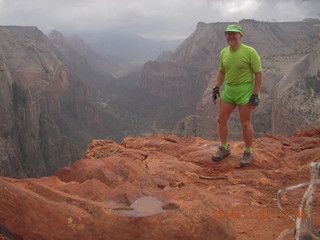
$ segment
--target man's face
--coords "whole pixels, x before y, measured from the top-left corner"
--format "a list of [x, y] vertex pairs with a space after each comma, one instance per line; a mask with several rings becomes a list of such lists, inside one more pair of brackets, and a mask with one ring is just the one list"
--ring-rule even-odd
[[240, 43], [242, 36], [240, 33], [234, 32], [225, 32], [225, 36], [228, 44], [231, 46], [235, 45], [236, 44]]

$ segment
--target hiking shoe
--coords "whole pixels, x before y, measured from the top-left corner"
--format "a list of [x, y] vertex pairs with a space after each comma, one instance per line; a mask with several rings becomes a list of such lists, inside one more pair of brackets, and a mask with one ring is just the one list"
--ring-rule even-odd
[[228, 156], [232, 153], [231, 152], [229, 145], [228, 144], [228, 148], [226, 150], [223, 146], [219, 146], [218, 151], [212, 156], [212, 160], [215, 161], [219, 161]]
[[243, 167], [250, 166], [251, 162], [253, 158], [253, 156], [252, 152], [244, 150], [243, 155], [243, 157], [240, 162], [240, 167]]

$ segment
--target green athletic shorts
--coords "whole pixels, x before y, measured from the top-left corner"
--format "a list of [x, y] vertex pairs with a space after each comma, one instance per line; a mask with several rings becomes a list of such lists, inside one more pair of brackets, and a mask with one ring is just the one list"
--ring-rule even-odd
[[237, 85], [225, 84], [222, 94], [221, 98], [224, 102], [235, 105], [242, 106], [248, 103], [253, 93], [254, 87], [254, 82], [250, 82], [248, 83], [239, 84]]

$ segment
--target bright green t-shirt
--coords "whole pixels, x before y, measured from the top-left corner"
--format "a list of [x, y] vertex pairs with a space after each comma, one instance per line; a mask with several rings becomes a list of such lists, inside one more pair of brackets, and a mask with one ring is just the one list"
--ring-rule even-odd
[[262, 70], [262, 66], [260, 58], [258, 54], [255, 49], [247, 45], [241, 44], [239, 48], [234, 51], [230, 50], [230, 47], [223, 48], [220, 54], [220, 64], [219, 71], [225, 71], [225, 80], [227, 84], [240, 84], [254, 81], [254, 73], [261, 72]]

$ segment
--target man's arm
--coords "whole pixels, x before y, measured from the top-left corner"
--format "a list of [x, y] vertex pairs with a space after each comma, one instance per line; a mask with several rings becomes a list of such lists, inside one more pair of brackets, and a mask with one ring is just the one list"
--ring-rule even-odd
[[225, 72], [223, 71], [218, 71], [216, 78], [216, 81], [215, 86], [216, 86], [220, 87], [222, 84], [224, 80], [225, 74]]
[[258, 95], [259, 95], [262, 84], [262, 72], [259, 72], [255, 73], [255, 81], [253, 94]]

